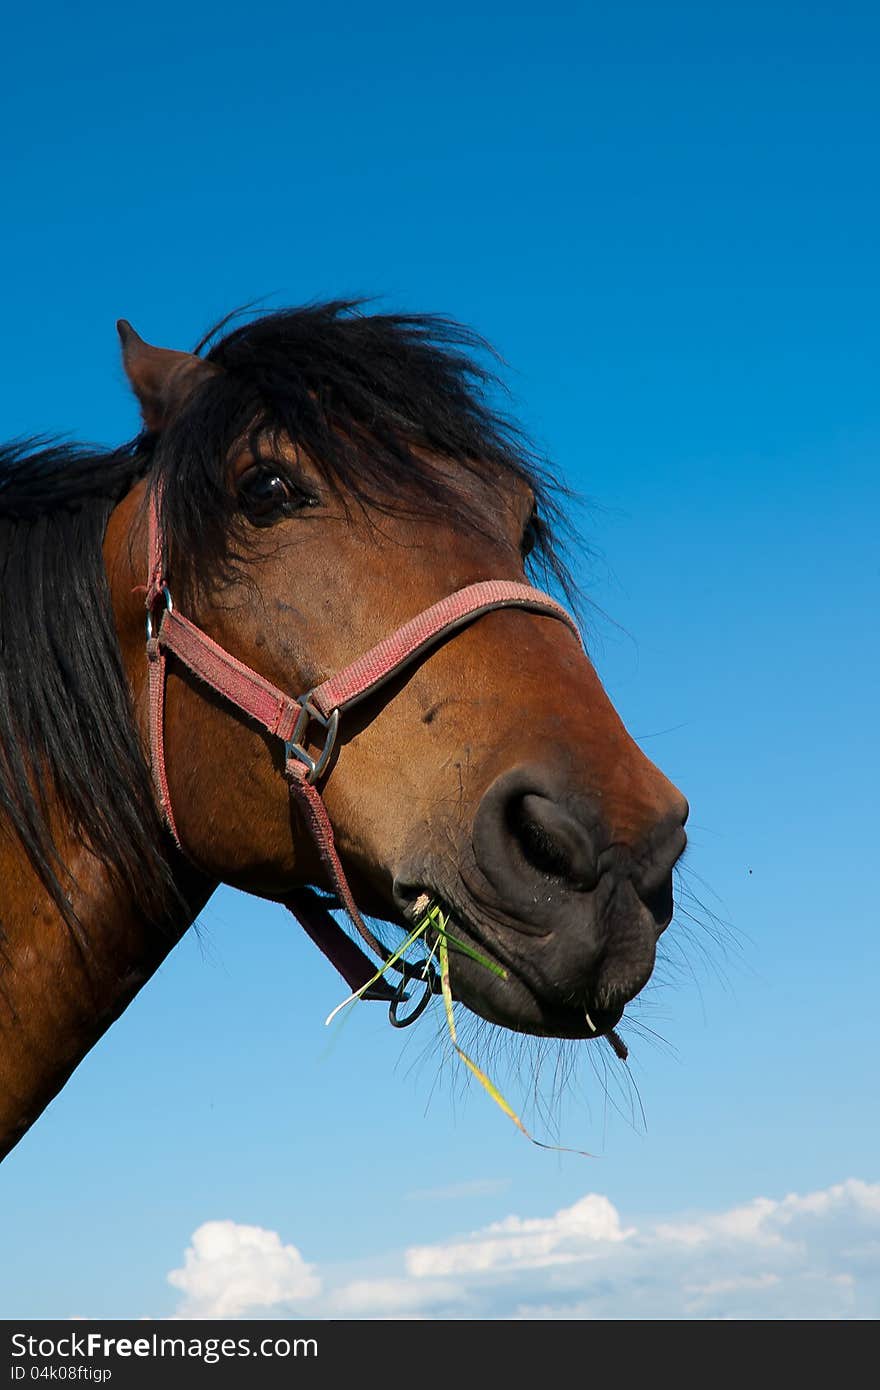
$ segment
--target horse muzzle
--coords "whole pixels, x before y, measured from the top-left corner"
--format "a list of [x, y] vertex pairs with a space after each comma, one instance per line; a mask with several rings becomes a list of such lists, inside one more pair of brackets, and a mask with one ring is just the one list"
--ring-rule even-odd
[[469, 1008], [489, 1020], [521, 1031], [555, 1036], [588, 1038], [608, 1032], [619, 1020], [626, 1004], [645, 986], [654, 968], [657, 940], [673, 916], [672, 869], [685, 848], [686, 801], [669, 785], [669, 794], [659, 815], [656, 805], [626, 842], [612, 837], [598, 798], [568, 790], [569, 779], [547, 767], [519, 766], [500, 775], [484, 794], [452, 878], [449, 857], [419, 856], [420, 867], [395, 876], [395, 903], [405, 912], [419, 894], [427, 893], [446, 906], [463, 941], [505, 970], [502, 979], [476, 961], [453, 951], [451, 976], [454, 992]]

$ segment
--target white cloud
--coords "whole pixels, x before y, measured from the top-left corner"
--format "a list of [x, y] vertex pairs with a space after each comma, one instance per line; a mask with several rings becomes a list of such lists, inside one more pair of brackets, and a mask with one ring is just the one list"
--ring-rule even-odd
[[852, 1179], [826, 1189], [805, 1195], [790, 1194], [779, 1201], [761, 1197], [749, 1203], [715, 1215], [704, 1216], [696, 1221], [660, 1223], [655, 1228], [655, 1235], [660, 1239], [691, 1246], [729, 1241], [768, 1245], [780, 1245], [807, 1233], [812, 1220], [817, 1229], [825, 1222], [839, 1220], [855, 1215], [875, 1226], [880, 1215], [880, 1186]]
[[710, 1217], [704, 1217], [696, 1221], [661, 1223], [655, 1229], [655, 1234], [658, 1239], [685, 1246], [696, 1247], [718, 1240], [750, 1241], [767, 1244], [779, 1243], [781, 1236], [767, 1224], [767, 1218], [771, 1217], [779, 1205], [767, 1198], [758, 1198], [748, 1204]]
[[184, 1292], [185, 1298], [177, 1316], [199, 1318], [234, 1318], [252, 1310], [284, 1305], [316, 1297], [322, 1283], [294, 1245], [284, 1245], [276, 1232], [227, 1220], [205, 1222], [194, 1232], [184, 1257], [184, 1267], [168, 1273], [168, 1282]]
[[622, 1231], [617, 1211], [606, 1197], [589, 1193], [572, 1206], [562, 1209], [549, 1218], [523, 1218], [511, 1216], [459, 1241], [411, 1248], [405, 1256], [408, 1273], [420, 1277], [435, 1275], [459, 1275], [500, 1269], [508, 1272], [513, 1268], [534, 1268], [588, 1258], [605, 1244], [626, 1239], [633, 1231]]
[[642, 1226], [626, 1225], [608, 1197], [592, 1193], [549, 1216], [515, 1214], [464, 1235], [386, 1253], [353, 1270], [323, 1269], [325, 1293], [315, 1272], [277, 1233], [227, 1222], [210, 1222], [196, 1230], [183, 1267], [168, 1277], [186, 1296], [181, 1316], [236, 1316], [255, 1308], [282, 1316], [297, 1300], [310, 1299], [308, 1313], [317, 1317], [533, 1319], [876, 1318], [880, 1312], [880, 1186], [852, 1179], [815, 1192], [774, 1198], [761, 1197], [720, 1212], [676, 1214]]
[[415, 1281], [393, 1276], [392, 1278], [355, 1280], [343, 1285], [330, 1296], [333, 1317], [383, 1317], [394, 1318], [460, 1302], [467, 1297], [466, 1291], [455, 1283], [436, 1280]]
[[698, 1298], [709, 1298], [719, 1295], [737, 1293], [743, 1290], [765, 1289], [779, 1284], [779, 1275], [766, 1273], [755, 1276], [741, 1276], [724, 1279], [715, 1279], [703, 1284], [684, 1284], [684, 1291]]

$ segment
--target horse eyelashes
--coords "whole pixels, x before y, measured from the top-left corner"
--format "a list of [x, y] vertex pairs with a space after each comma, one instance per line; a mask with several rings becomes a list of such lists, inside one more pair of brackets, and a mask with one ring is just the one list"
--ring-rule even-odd
[[288, 476], [277, 469], [256, 466], [249, 469], [242, 475], [238, 485], [238, 496], [240, 507], [249, 520], [258, 525], [268, 525], [307, 507], [317, 505], [317, 498], [300, 487]]

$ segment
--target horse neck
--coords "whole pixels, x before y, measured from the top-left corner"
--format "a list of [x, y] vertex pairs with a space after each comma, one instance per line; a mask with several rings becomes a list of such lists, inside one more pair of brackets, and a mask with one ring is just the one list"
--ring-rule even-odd
[[[4, 888], [0, 933], [0, 1157], [10, 1150], [64, 1084], [73, 1070], [149, 979], [204, 905], [215, 885], [197, 873], [158, 834], [154, 854], [167, 856], [178, 895], [160, 925], [146, 915], [138, 903], [136, 882], [126, 887], [87, 849], [71, 827], [53, 817], [52, 832], [72, 910], [66, 919], [35, 872], [16, 836], [0, 814], [0, 871]], [[105, 554], [122, 654], [134, 710], [142, 710], [146, 701], [143, 643], [134, 644], [131, 632], [143, 633], [143, 599], [131, 591], [144, 577], [146, 543], [130, 547], [127, 543], [138, 499], [134, 495], [121, 504], [110, 524]], [[134, 614], [122, 610], [134, 604]]]
[[106, 870], [85, 849], [59, 837], [59, 849], [76, 884], [69, 897], [79, 926], [66, 922], [25, 859], [15, 839], [0, 824], [0, 873], [5, 886], [0, 941], [0, 1159], [12, 1148], [70, 1076], [72, 1071], [148, 980], [203, 906], [213, 886], [181, 864], [176, 875], [181, 901], [161, 928], [138, 911], [133, 895], [111, 880]]

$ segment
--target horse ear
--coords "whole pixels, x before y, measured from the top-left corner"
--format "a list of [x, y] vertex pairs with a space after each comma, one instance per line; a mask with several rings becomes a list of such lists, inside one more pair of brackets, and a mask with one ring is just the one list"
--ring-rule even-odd
[[154, 432], [161, 431], [199, 384], [218, 373], [219, 368], [194, 354], [155, 347], [145, 342], [126, 319], [120, 319], [116, 324], [122, 346], [123, 365], [132, 388], [138, 399], [146, 428]]

